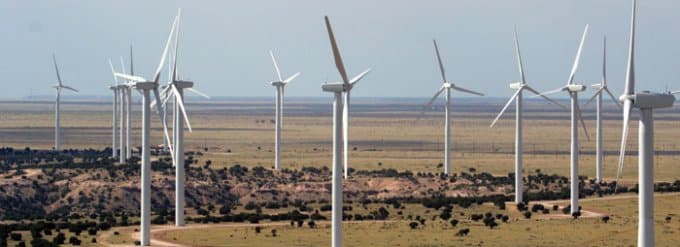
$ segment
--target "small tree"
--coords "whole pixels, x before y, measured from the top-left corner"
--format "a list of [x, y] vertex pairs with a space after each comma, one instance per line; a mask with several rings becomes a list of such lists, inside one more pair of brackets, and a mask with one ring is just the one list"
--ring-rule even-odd
[[60, 233], [57, 234], [53, 240], [54, 244], [61, 245], [63, 245], [64, 244], [66, 239], [64, 234], [60, 232]]
[[82, 241], [77, 238], [78, 237], [73, 236], [69, 238], [69, 242], [71, 245], [78, 246], [80, 245]]
[[308, 223], [308, 225], [310, 228], [314, 228], [316, 227], [316, 223], [312, 220], [311, 219]]
[[272, 229], [271, 232], [273, 237], [276, 237], [277, 235], [277, 230], [276, 229]]
[[455, 235], [458, 236], [466, 236], [468, 235], [470, 231], [469, 228], [465, 228], [460, 230], [459, 230], [457, 234]]
[[610, 217], [608, 216], [603, 216], [602, 219], [603, 224], [604, 223], [608, 223], [608, 222], [610, 219]]
[[10, 237], [13, 241], [21, 241], [22, 239], [22, 235], [19, 233], [12, 233], [11, 232]]
[[255, 229], [256, 234], [259, 234], [261, 231], [261, 227], [260, 226], [256, 226]]
[[419, 224], [418, 222], [411, 222], [410, 221], [409, 226], [412, 230], [417, 228]]
[[523, 213], [523, 215], [526, 219], [530, 219], [532, 215], [533, 214], [529, 211], [527, 211]]
[[450, 224], [453, 226], [451, 227], [456, 227], [459, 222], [457, 219], [452, 219], [450, 222]]

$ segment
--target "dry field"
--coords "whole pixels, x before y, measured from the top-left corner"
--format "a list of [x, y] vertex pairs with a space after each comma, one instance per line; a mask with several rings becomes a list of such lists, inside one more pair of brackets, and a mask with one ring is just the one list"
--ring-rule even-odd
[[[351, 167], [362, 170], [390, 168], [436, 173], [444, 170], [436, 167], [442, 162], [443, 136], [443, 115], [440, 107], [418, 119], [421, 100], [359, 99], [354, 101], [350, 134], [351, 146], [350, 161]], [[269, 167], [273, 166], [273, 106], [267, 99], [255, 100], [242, 100], [214, 101], [188, 104], [194, 132], [185, 134], [186, 151], [207, 151], [202, 158], [213, 160], [213, 167], [237, 165]], [[472, 169], [503, 175], [513, 171], [514, 111], [511, 107], [503, 120], [494, 128], [488, 127], [503, 102], [492, 98], [489, 103], [477, 100], [472, 102], [455, 101], [453, 117], [453, 171]], [[318, 99], [294, 99], [286, 102], [282, 136], [282, 162], [284, 168], [299, 168], [303, 166], [331, 166], [331, 133], [330, 100]], [[528, 101], [525, 114], [524, 148], [525, 171], [530, 173], [540, 168], [544, 173], [568, 175], [569, 129], [568, 112], [540, 101]], [[27, 147], [48, 149], [52, 147], [53, 133], [53, 115], [51, 102], [7, 102], [0, 105], [0, 139], [4, 145], [19, 148]], [[111, 145], [111, 105], [105, 102], [70, 102], [62, 105], [63, 144], [65, 148], [101, 148]], [[680, 179], [680, 169], [674, 169], [680, 158], [680, 130], [680, 114], [671, 109], [656, 114], [656, 176], [659, 181]], [[604, 143], [606, 152], [605, 176], [611, 178], [615, 176], [620, 137], [620, 111], [612, 105], [606, 109], [604, 127]], [[580, 174], [590, 177], [594, 176], [595, 121], [592, 107], [584, 107], [586, 121], [591, 138], [587, 141], [584, 131], [580, 131], [581, 147]], [[624, 180], [630, 182], [636, 178], [637, 121], [633, 121], [628, 148], [631, 152], [626, 161]], [[132, 142], [136, 145], [140, 142], [138, 105], [134, 105]], [[154, 115], [152, 136], [155, 144], [161, 144], [161, 124]]]

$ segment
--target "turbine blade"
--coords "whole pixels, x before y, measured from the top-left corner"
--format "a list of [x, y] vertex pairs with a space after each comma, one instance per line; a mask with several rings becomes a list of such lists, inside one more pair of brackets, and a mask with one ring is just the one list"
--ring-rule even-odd
[[61, 86], [61, 87], [75, 92], [79, 92], [79, 90], [73, 88], [68, 86]]
[[480, 96], [484, 96], [484, 94], [471, 90], [456, 86], [451, 86], [451, 88], [458, 91], [463, 92]]
[[536, 95], [530, 97], [541, 97], [549, 95], [558, 93], [563, 91], [567, 88], [564, 87], [563, 87], [553, 90], [541, 93], [536, 93]]
[[630, 95], [634, 93], [635, 83], [634, 60], [634, 54], [635, 32], [636, 8], [636, 2], [637, 1], [633, 0], [631, 24], [630, 35], [629, 51], [627, 71], [624, 91], [624, 95]]
[[161, 106], [164, 107], [165, 107], [165, 102], [167, 101], [169, 88], [172, 86], [168, 85], [163, 88], [160, 93], [160, 101], [153, 100], [150, 105], [150, 108], [155, 108], [158, 103], [160, 102]]
[[133, 49], [131, 44], [130, 47], [130, 74], [133, 75], [134, 75], [133, 57]]
[[298, 72], [296, 73], [284, 80], [282, 81], [287, 84], [288, 83], [289, 83], [293, 80], [300, 75], [300, 72]]
[[441, 74], [443, 81], [443, 82], [447, 82], [447, 80], [445, 75], [445, 71], [443, 65], [443, 64], [439, 51], [436, 41], [437, 40], [433, 40], [433, 43], [435, 48], [436, 54], [438, 61], [438, 62], [440, 69]]
[[420, 115], [423, 115], [427, 109], [431, 108], [432, 105], [437, 98], [446, 88], [442, 86], [435, 94], [432, 98], [424, 107]]
[[603, 88], [606, 88], [606, 50], [606, 36], [604, 36], [603, 43], [603, 55], [602, 74], [602, 84]]
[[56, 59], [56, 57], [53, 53], [53, 62], [55, 67], [56, 75], [58, 80], [59, 86], [62, 86], [62, 81], [60, 77], [60, 75], [57, 64]]
[[605, 87], [604, 90], [610, 97], [612, 100], [616, 105], [619, 109], [621, 109], [621, 105], [619, 100], [617, 100], [615, 96], [611, 93], [607, 87]]
[[192, 133], [192, 128], [187, 114], [186, 111], [183, 100], [180, 93], [179, 92], [175, 87], [172, 87], [172, 90], [175, 96], [175, 100], [176, 100], [182, 114], [185, 122], [190, 133], [191, 131]]
[[125, 70], [125, 66], [123, 56], [121, 56], [119, 57], [121, 68], [121, 72], [125, 74], [127, 74]]
[[274, 55], [271, 49], [269, 52], [275, 68], [278, 78], [279, 81], [283, 81], [280, 70]]
[[585, 106], [589, 105], [599, 94], [601, 94], [604, 89], [604, 87], [600, 87], [594, 94], [584, 105]]
[[510, 98], [502, 109], [497, 116], [493, 121], [490, 126], [490, 128], [494, 126], [508, 108], [510, 105], [515, 99], [523, 89], [521, 88], [517, 90], [515, 94], [511, 97]]
[[180, 27], [181, 9], [178, 9], [177, 20], [176, 32], [175, 37], [175, 44], [173, 62], [172, 75], [171, 80], [174, 81], [178, 79], [177, 66], [178, 56], [180, 31]]
[[134, 76], [121, 73], [115, 72], [114, 71], [114, 75], [117, 77], [119, 77], [128, 80], [132, 82], [141, 82], [148, 81], [144, 78], [139, 76]]
[[579, 121], [580, 121], [587, 139], [589, 141], [590, 141], [590, 137], [588, 132], [586, 126], [585, 122], [582, 116], [582, 112], [581, 111], [578, 103], [573, 106], [577, 107], [575, 109], [578, 115]]
[[526, 89], [533, 93], [537, 96], [541, 97], [550, 102], [566, 110], [568, 110], [569, 109], [565, 106], [551, 99], [544, 95], [542, 95], [536, 90], [528, 86], [525, 86], [525, 90]]
[[350, 83], [352, 86], [358, 82], [366, 75], [371, 71], [370, 67], [369, 69], [367, 69], [361, 73], [350, 80]]
[[116, 73], [114, 67], [113, 67], [111, 59], [108, 60], [110, 66], [110, 70], [111, 68], [113, 79], [114, 77], [115, 86], [118, 86], [118, 77], [114, 74]]
[[[160, 100], [160, 96], [158, 88], [157, 87], [153, 89], [154, 96], [155, 98], [155, 102], [163, 102]], [[164, 110], [161, 106], [160, 104], [155, 104], [155, 105], [157, 109], [158, 115], [159, 113], [161, 117], [162, 119], [162, 114]]]
[[624, 100], [623, 113], [623, 119], [622, 136], [620, 149], [620, 153], [618, 161], [617, 173], [616, 180], [616, 188], [618, 188], [618, 181], [622, 174], [624, 165], [625, 153], [627, 144], [627, 140], [629, 132], [629, 123], [632, 103], [630, 99]]
[[336, 66], [342, 78], [345, 85], [349, 84], [349, 82], [347, 74], [342, 60], [341, 55], [334, 36], [328, 16], [325, 16], [325, 21], [329, 37], [331, 44]]
[[187, 88], [187, 90], [192, 92], [193, 93], [198, 95], [207, 99], [210, 99], [210, 95], [209, 97], [208, 95], [197, 90], [192, 88]]
[[522, 60], [521, 56], [517, 30], [515, 26], [514, 35], [515, 47], [518, 65], [522, 84], [524, 84], [526, 83]]
[[580, 59], [581, 54], [582, 50], [586, 37], [588, 31], [589, 25], [586, 25], [584, 32], [582, 36], [581, 40], [574, 63], [572, 69], [571, 73], [568, 80], [568, 84], [572, 84], [573, 82], [574, 77], [579, 65]]
[[159, 83], [160, 78], [160, 74], [164, 64], [167, 57], [168, 50], [170, 46], [175, 29], [178, 20], [176, 16], [175, 18], [172, 25], [171, 31], [166, 42], [165, 47], [162, 54], [161, 59], [154, 75], [154, 79], [153, 82], [157, 84]]

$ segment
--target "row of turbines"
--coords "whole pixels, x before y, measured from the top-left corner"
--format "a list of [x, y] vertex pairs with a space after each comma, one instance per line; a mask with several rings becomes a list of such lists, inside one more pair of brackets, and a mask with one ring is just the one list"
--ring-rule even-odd
[[[150, 183], [151, 178], [150, 155], [150, 112], [154, 107], [162, 121], [164, 148], [170, 151], [176, 171], [176, 226], [184, 226], [184, 184], [186, 180], [184, 172], [184, 126], [191, 132], [191, 127], [184, 103], [184, 89], [207, 98], [205, 94], [193, 89], [194, 82], [179, 79], [177, 65], [179, 52], [180, 16], [179, 10], [175, 18], [158, 66], [151, 80], [134, 74], [131, 47], [130, 52], [130, 73], [125, 73], [125, 66], [121, 58], [121, 72], [115, 71], [113, 64], [109, 61], [115, 82], [110, 88], [113, 92], [113, 157], [119, 157], [122, 164], [131, 157], [130, 142], [130, 126], [131, 96], [133, 89], [142, 94], [142, 142], [141, 157], [142, 164], [141, 181], [141, 245], [150, 245]], [[621, 146], [616, 179], [620, 178], [623, 169], [626, 144], [632, 108], [638, 108], [641, 115], [639, 126], [639, 203], [638, 246], [654, 246], [653, 203], [653, 109], [671, 107], [675, 100], [674, 94], [680, 91], [663, 93], [635, 92], [634, 50], [636, 7], [636, 0], [632, 1], [628, 63], [624, 93], [617, 99], [607, 87], [606, 72], [606, 37], [603, 43], [602, 82], [591, 86], [597, 91], [586, 103], [596, 102], [596, 181], [603, 181], [602, 112], [604, 94], [623, 110], [623, 124]], [[574, 82], [588, 30], [587, 24], [579, 44], [573, 66], [565, 85], [555, 90], [541, 93], [530, 86], [526, 81], [517, 31], [513, 32], [520, 82], [510, 83], [510, 88], [516, 90], [489, 126], [493, 128], [514, 101], [516, 126], [515, 145], [515, 203], [521, 202], [523, 189], [522, 128], [523, 91], [527, 91], [571, 112], [571, 153], [570, 157], [571, 195], [571, 213], [578, 212], [578, 157], [579, 153], [578, 126], [580, 121], [587, 138], [589, 138], [578, 101], [578, 94], [588, 87]], [[349, 79], [328, 16], [324, 18], [334, 60], [342, 81], [322, 83], [322, 92], [333, 93], [332, 223], [332, 247], [342, 246], [342, 180], [348, 178], [350, 93], [354, 86], [372, 70], [368, 69]], [[447, 175], [451, 173], [450, 158], [450, 118], [451, 90], [481, 96], [482, 93], [458, 86], [447, 79], [437, 42], [432, 40], [443, 83], [432, 98], [425, 106], [423, 113], [445, 92], [444, 171]], [[275, 107], [275, 152], [274, 169], [280, 169], [280, 133], [282, 126], [284, 88], [301, 73], [295, 73], [284, 80], [274, 54], [269, 51], [278, 79], [269, 83], [276, 88]], [[57, 92], [55, 108], [56, 113], [55, 130], [55, 148], [59, 150], [59, 105], [61, 89], [77, 90], [62, 84], [56, 61], [53, 56], [58, 82], [54, 87]], [[569, 109], [546, 95], [565, 92], [570, 96], [571, 104]], [[170, 51], [172, 51], [168, 65], [168, 83], [160, 86], [160, 77]], [[172, 139], [168, 131], [167, 118], [170, 108], [174, 114]], [[125, 83], [119, 83], [117, 79], [123, 79]]]

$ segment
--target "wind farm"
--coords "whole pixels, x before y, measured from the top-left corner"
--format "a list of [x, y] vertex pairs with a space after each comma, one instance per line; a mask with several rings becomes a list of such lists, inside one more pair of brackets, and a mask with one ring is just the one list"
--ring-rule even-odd
[[[13, 30], [6, 42], [19, 48], [6, 53], [31, 50], [11, 63], [0, 61], [0, 72], [30, 68], [31, 74], [8, 74], [8, 80], [20, 80], [0, 93], [0, 246], [578, 246], [675, 246], [680, 240], [680, 174], [679, 115], [675, 106], [677, 62], [668, 57], [679, 52], [671, 43], [677, 32], [666, 27], [675, 3], [639, 0], [590, 2], [582, 0], [531, 6], [541, 11], [527, 12], [525, 2], [515, 0], [490, 6], [484, 3], [400, 3], [380, 9], [369, 3], [270, 3], [203, 3], [161, 4], [143, 16], [138, 8], [108, 12], [118, 18], [94, 18], [75, 24], [88, 11], [66, 10], [58, 4], [52, 8], [71, 14], [69, 21], [40, 16], [29, 22], [29, 31]], [[1, 4], [20, 13], [32, 3]], [[106, 29], [106, 36], [80, 36], [78, 29], [96, 33]], [[77, 10], [110, 5], [104, 2], [78, 5]], [[44, 81], [55, 79], [56, 98]], [[50, 41], [50, 45], [32, 40], [31, 35]], [[394, 12], [407, 5], [410, 13]], [[49, 35], [68, 36], [67, 42]]]

